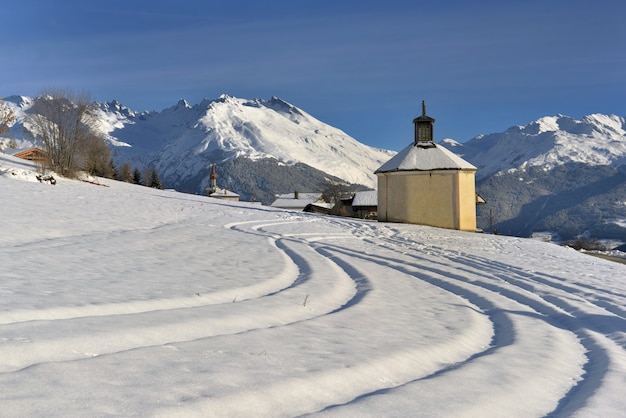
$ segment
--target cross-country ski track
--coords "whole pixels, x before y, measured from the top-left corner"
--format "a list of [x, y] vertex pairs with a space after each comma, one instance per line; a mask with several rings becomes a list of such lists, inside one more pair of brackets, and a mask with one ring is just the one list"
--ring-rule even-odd
[[[2, 204], [0, 218], [7, 227], [0, 238], [0, 356], [0, 416], [372, 416], [528, 417], [619, 416], [625, 409], [626, 365], [626, 267], [551, 244], [526, 239], [447, 231], [424, 226], [391, 224], [290, 212], [111, 182], [108, 189], [66, 180], [53, 187], [0, 177], [0, 185], [13, 204]], [[57, 227], [19, 206], [38, 203], [60, 217]], [[19, 235], [14, 224], [29, 221], [29, 231]], [[80, 210], [84, 200], [99, 202], [92, 211]], [[110, 208], [131, 205], [126, 218]]]

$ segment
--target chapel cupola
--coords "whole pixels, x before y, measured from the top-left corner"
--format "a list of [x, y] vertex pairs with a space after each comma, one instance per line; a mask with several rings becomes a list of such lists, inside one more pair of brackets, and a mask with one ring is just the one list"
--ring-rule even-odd
[[422, 147], [430, 147], [434, 146], [433, 137], [433, 127], [435, 119], [430, 117], [426, 115], [426, 108], [425, 103], [426, 102], [422, 101], [422, 115], [418, 117], [413, 120], [414, 126], [414, 145]]

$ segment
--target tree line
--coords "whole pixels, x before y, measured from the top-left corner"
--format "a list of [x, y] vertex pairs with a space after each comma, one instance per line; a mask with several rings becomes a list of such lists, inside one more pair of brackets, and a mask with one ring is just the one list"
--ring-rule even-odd
[[126, 162], [122, 164], [118, 171], [111, 161], [112, 169], [112, 178], [117, 180], [159, 189], [163, 189], [163, 186], [156, 170], [149, 167], [144, 168], [142, 172], [136, 167], [133, 169], [130, 163]]

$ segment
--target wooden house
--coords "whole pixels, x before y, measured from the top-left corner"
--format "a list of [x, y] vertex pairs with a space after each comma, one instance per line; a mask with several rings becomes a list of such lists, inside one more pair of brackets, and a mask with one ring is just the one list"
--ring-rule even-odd
[[303, 210], [305, 212], [321, 214], [330, 214], [333, 206], [333, 204], [324, 202], [319, 202], [321, 203], [310, 203], [305, 206]]
[[43, 149], [36, 147], [32, 147], [27, 149], [17, 150], [13, 153], [14, 156], [37, 163], [42, 163], [46, 161], [47, 157], [47, 153]]

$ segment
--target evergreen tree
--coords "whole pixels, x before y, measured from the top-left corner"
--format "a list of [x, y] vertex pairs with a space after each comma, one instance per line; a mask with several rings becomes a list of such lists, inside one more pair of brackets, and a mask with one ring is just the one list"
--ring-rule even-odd
[[133, 172], [133, 177], [132, 179], [134, 184], [142, 184], [142, 177], [139, 169], [137, 168], [135, 168]]
[[151, 175], [151, 182], [150, 187], [159, 189], [163, 189], [163, 187], [161, 183], [157, 173], [156, 170], [153, 169]]

